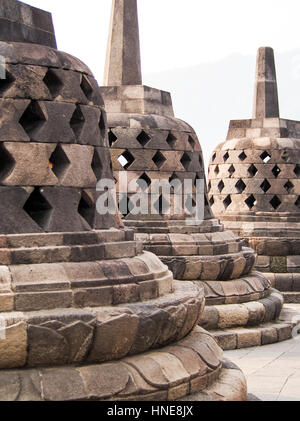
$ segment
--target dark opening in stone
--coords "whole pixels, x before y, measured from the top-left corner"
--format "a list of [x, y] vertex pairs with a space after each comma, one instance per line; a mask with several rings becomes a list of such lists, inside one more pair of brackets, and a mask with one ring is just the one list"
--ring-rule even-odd
[[277, 195], [275, 195], [270, 202], [271, 206], [275, 209], [274, 210], [278, 209], [281, 204], [281, 200], [279, 199]]
[[217, 165], [214, 170], [214, 171], [218, 176], [220, 169], [219, 171], [219, 166]]
[[11, 87], [15, 80], [15, 79], [10, 72], [6, 71], [5, 77], [4, 79], [0, 79], [0, 94], [2, 94], [8, 89]]
[[91, 84], [90, 82], [85, 75], [82, 75], [81, 88], [85, 95], [87, 99], [91, 101], [93, 93], [93, 89]]
[[232, 164], [229, 169], [228, 170], [228, 171], [230, 175], [231, 178], [235, 172], [235, 168]]
[[79, 106], [77, 106], [74, 112], [70, 121], [70, 125], [77, 139], [78, 138], [79, 138], [85, 122], [85, 119], [81, 110]]
[[269, 183], [267, 179], [265, 179], [261, 185], [260, 184], [260, 188], [266, 193], [271, 187], [271, 184]]
[[242, 161], [244, 161], [247, 157], [247, 156], [244, 151], [237, 157]]
[[255, 166], [256, 165], [252, 164], [251, 165], [248, 169], [248, 173], [249, 173], [251, 177], [253, 177], [257, 174], [258, 170]]
[[95, 206], [94, 202], [90, 196], [84, 191], [82, 191], [81, 199], [78, 206], [78, 212], [86, 221], [90, 226], [92, 228], [94, 225], [95, 210]]
[[130, 154], [129, 150], [127, 150], [117, 158], [122, 167], [126, 170], [129, 168], [134, 161], [135, 159], [131, 153]]
[[144, 147], [151, 139], [151, 137], [144, 131], [142, 131], [137, 137], [137, 139], [140, 144], [140, 145]]
[[209, 202], [210, 206], [213, 206], [215, 201], [214, 202], [214, 198], [212, 195], [211, 198], [210, 197]]
[[38, 102], [36, 101], [32, 101], [28, 106], [19, 121], [20, 125], [23, 127], [27, 134], [31, 137], [37, 129], [38, 129], [45, 123], [46, 119], [46, 118]]
[[102, 164], [100, 159], [99, 154], [96, 149], [95, 151], [94, 149], [94, 153], [91, 165], [92, 167], [92, 169], [96, 177], [96, 178], [98, 182], [101, 178], [102, 172]]
[[240, 179], [236, 184], [235, 186], [239, 194], [242, 194], [246, 188], [246, 184], [244, 183], [242, 179]]
[[261, 158], [264, 163], [268, 163], [270, 161], [271, 157], [271, 155], [266, 151], [264, 151], [260, 156]]
[[295, 167], [294, 172], [299, 179], [300, 177], [300, 166], [298, 163]]
[[53, 98], [54, 98], [58, 96], [63, 86], [63, 84], [62, 82], [56, 74], [54, 70], [50, 69], [49, 69], [44, 78], [43, 81], [47, 87], [51, 94]]
[[284, 187], [289, 194], [294, 187], [294, 184], [289, 180], [288, 179], [287, 183], [285, 183]]
[[252, 195], [248, 197], [245, 201], [245, 202], [250, 210], [255, 206], [257, 202], [254, 196]]
[[3, 143], [0, 143], [0, 181], [4, 180], [11, 172], [13, 169], [15, 165], [15, 161], [11, 155], [6, 149]]
[[109, 144], [111, 148], [115, 142], [116, 142], [118, 138], [117, 137], [112, 131], [111, 129], [108, 134]]
[[272, 172], [275, 178], [277, 178], [281, 172], [280, 168], [276, 165], [275, 166], [272, 170]]
[[225, 186], [223, 181], [221, 180], [218, 185], [218, 189], [220, 193], [222, 192]]
[[99, 130], [100, 128], [101, 137], [104, 139], [106, 135], [106, 129], [107, 131], [105, 121], [104, 114], [102, 111], [100, 117], [99, 122]]
[[183, 166], [184, 167], [186, 171], [188, 171], [190, 163], [191, 163], [191, 159], [189, 155], [185, 152], [182, 157], [180, 161]]
[[296, 207], [300, 210], [300, 196], [298, 196], [297, 201], [295, 203]]
[[224, 162], [226, 162], [229, 158], [229, 154], [227, 151], [223, 157]]
[[[149, 178], [145, 172], [139, 177], [139, 179], [137, 181], [137, 185], [143, 190], [147, 190], [147, 186], [148, 188], [151, 184], [151, 179]], [[145, 182], [147, 185], [146, 189], [145, 187]]]
[[216, 158], [216, 154], [215, 152], [212, 156], [212, 162], [214, 162]]
[[231, 197], [229, 194], [223, 201], [223, 203], [226, 210], [230, 205], [232, 202]]
[[159, 151], [154, 155], [154, 157], [152, 159], [155, 164], [158, 168], [162, 168], [161, 167], [164, 163], [166, 160], [165, 156]]
[[171, 132], [167, 135], [169, 136], [167, 137], [166, 141], [169, 145], [172, 149], [173, 147], [174, 149], [177, 139]]
[[31, 194], [27, 200], [23, 208], [26, 213], [42, 228], [45, 229], [49, 220], [52, 210], [52, 208], [48, 202], [41, 193], [43, 193], [43, 189], [39, 187], [36, 187]]
[[58, 179], [61, 179], [64, 175], [66, 171], [70, 164], [70, 162], [66, 154], [61, 146], [62, 145], [57, 145], [49, 160], [49, 165], [52, 170]]

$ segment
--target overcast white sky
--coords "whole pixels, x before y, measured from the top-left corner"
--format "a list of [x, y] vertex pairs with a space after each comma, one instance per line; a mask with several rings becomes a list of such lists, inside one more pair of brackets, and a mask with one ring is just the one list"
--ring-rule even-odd
[[[282, 117], [300, 120], [300, 0], [138, 0], [143, 76], [143, 84], [171, 92], [176, 116], [190, 123], [196, 131], [203, 149], [206, 165], [215, 146], [225, 139], [230, 119], [251, 118], [256, 52], [260, 46], [272, 46], [275, 51]], [[22, 0], [29, 4], [52, 12], [59, 49], [74, 55], [84, 61], [92, 70], [100, 84], [102, 84], [112, 0]]]
[[[154, 0], [138, 0], [143, 70], [145, 74], [217, 60], [233, 53], [253, 54], [259, 46], [270, 45], [278, 52], [300, 47], [300, 30], [299, 26], [300, 0]], [[59, 48], [77, 56], [87, 63], [96, 75], [100, 83], [102, 79], [111, 6], [111, 0], [24, 0], [29, 4], [52, 12], [54, 21]]]

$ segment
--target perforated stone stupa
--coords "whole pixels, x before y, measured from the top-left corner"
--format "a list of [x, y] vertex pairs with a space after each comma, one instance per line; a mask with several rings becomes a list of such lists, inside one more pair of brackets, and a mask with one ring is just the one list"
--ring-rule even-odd
[[259, 256], [256, 267], [263, 272], [277, 289], [285, 292], [286, 301], [300, 301], [300, 150], [300, 122], [280, 118], [274, 54], [272, 48], [259, 48], [257, 62], [253, 119], [247, 120], [231, 121], [227, 139], [216, 148], [211, 159], [209, 173], [209, 187], [210, 203], [215, 214], [220, 217], [226, 228], [247, 239], [248, 244], [256, 250]]
[[237, 368], [224, 362], [221, 349], [207, 332], [196, 326], [204, 308], [204, 291], [195, 284], [174, 282], [171, 272], [156, 256], [142, 249], [142, 243], [134, 240], [133, 230], [119, 228], [118, 218], [112, 215], [99, 216], [95, 211], [96, 183], [100, 178], [112, 179], [105, 110], [98, 86], [89, 69], [79, 60], [56, 49], [51, 15], [14, 0], [0, 0], [0, 21], [10, 26], [10, 34], [0, 32], [0, 54], [5, 57], [7, 77], [0, 82], [0, 145], [1, 149], [0, 226], [0, 400], [114, 400], [173, 400], [196, 394], [196, 399], [246, 399], [246, 386], [244, 376]]
[[[186, 210], [179, 214], [171, 213], [132, 215], [130, 204], [133, 192], [129, 190], [128, 198], [129, 206], [124, 219], [126, 226], [137, 229], [136, 239], [143, 241], [145, 249], [154, 253], [166, 264], [173, 273], [175, 278], [184, 281], [194, 281], [194, 285], [204, 287], [207, 304], [201, 323], [205, 327], [213, 330], [221, 345], [227, 349], [263, 344], [285, 339], [291, 335], [291, 327], [284, 325], [264, 325], [277, 319], [281, 311], [283, 300], [281, 294], [271, 288], [270, 282], [261, 274], [252, 271], [257, 254], [251, 249], [243, 247], [242, 241], [231, 232], [226, 230], [213, 215], [209, 205], [206, 189], [203, 194], [204, 219], [193, 224], [187, 224], [186, 219], [191, 216]], [[140, 55], [138, 37], [136, 1], [114, 1], [111, 29], [109, 39], [104, 84], [100, 89], [107, 111], [112, 162], [118, 192], [124, 201], [124, 190], [120, 182], [123, 172], [127, 172], [128, 180], [143, 180], [147, 183], [149, 195], [155, 180], [192, 180], [194, 185], [201, 179], [205, 181], [205, 175], [201, 148], [196, 133], [188, 124], [174, 117], [170, 94], [153, 88], [142, 86]], [[176, 194], [181, 196], [182, 202], [195, 200], [195, 191], [190, 192], [189, 199], [174, 188], [171, 195], [171, 206]], [[162, 193], [158, 203], [161, 210], [166, 199]], [[259, 325], [258, 330], [236, 329]], [[187, 287], [188, 283], [183, 283], [183, 288]], [[129, 14], [127, 7], [132, 7]]]

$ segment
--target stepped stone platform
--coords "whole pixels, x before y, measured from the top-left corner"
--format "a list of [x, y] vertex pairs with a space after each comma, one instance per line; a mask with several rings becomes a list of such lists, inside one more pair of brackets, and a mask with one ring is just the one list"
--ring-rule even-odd
[[[205, 303], [204, 291], [199, 284], [176, 282], [167, 266], [152, 253], [144, 250], [141, 242], [135, 240], [133, 230], [123, 227], [117, 212], [103, 215], [97, 212], [98, 197], [106, 192], [97, 190], [97, 182], [105, 178], [113, 183], [105, 108], [97, 84], [90, 70], [79, 60], [56, 49], [55, 36], [50, 15], [14, 0], [0, 0], [0, 21], [9, 17], [12, 30], [5, 36], [0, 34], [0, 54], [6, 58], [6, 79], [0, 79], [0, 368], [0, 400], [12, 401], [141, 400], [175, 400], [201, 392], [211, 394], [220, 390], [225, 375], [227, 383], [234, 379], [236, 387], [222, 389], [219, 400], [246, 400], [246, 382], [240, 370], [228, 370], [223, 364], [223, 352], [213, 337], [198, 325]], [[39, 34], [44, 21], [51, 34], [45, 41]], [[115, 7], [135, 5], [131, 0], [113, 2]], [[22, 27], [22, 40], [16, 28]], [[30, 31], [24, 30], [28, 23]]]
[[216, 216], [220, 218], [226, 228], [231, 230], [245, 240], [244, 244], [254, 249], [258, 254], [256, 268], [266, 276], [275, 288], [283, 292], [288, 301], [299, 302], [299, 289], [300, 259], [299, 255], [300, 223], [300, 167], [299, 162], [300, 122], [280, 118], [275, 63], [273, 50], [267, 46], [258, 50], [253, 119], [231, 121], [226, 141], [220, 144], [215, 150], [211, 159], [209, 173], [209, 202]]

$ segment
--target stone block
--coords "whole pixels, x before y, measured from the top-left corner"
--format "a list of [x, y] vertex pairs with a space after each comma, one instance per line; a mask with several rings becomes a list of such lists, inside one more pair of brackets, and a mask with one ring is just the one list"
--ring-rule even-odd
[[27, 326], [25, 322], [20, 321], [12, 325], [6, 324], [5, 334], [5, 338], [0, 340], [0, 368], [11, 368], [22, 367], [26, 364], [27, 352]]

